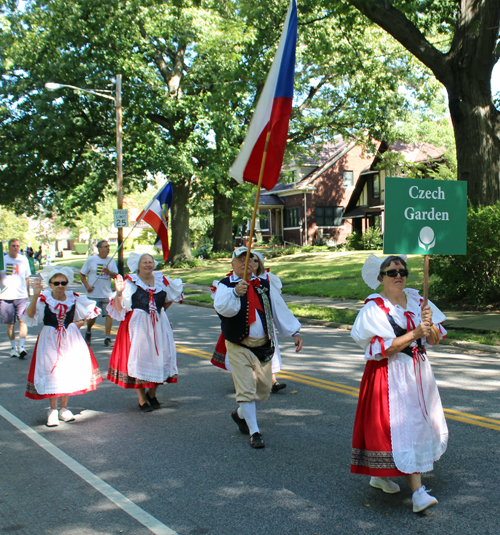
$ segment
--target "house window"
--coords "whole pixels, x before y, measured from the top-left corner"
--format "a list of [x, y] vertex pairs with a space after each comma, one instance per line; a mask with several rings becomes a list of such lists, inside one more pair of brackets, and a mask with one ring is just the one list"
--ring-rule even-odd
[[259, 227], [257, 227], [261, 230], [269, 230], [269, 211], [267, 210], [260, 210], [259, 213]]
[[301, 215], [299, 206], [295, 208], [284, 208], [284, 225], [286, 228], [295, 227], [299, 227], [300, 225], [299, 223]]
[[349, 187], [353, 186], [353, 171], [344, 171], [343, 174], [343, 187]]
[[373, 177], [373, 197], [376, 198], [380, 197], [380, 179], [379, 174], [375, 174]]
[[339, 206], [335, 207], [316, 207], [315, 211], [316, 225], [319, 227], [335, 227], [342, 226], [343, 207]]

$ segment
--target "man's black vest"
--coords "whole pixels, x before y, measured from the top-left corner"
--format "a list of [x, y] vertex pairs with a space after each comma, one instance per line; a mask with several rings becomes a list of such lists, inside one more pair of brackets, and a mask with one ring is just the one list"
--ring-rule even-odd
[[[225, 339], [236, 344], [241, 344], [245, 338], [249, 336], [248, 316], [249, 310], [247, 294], [240, 297], [241, 303], [240, 311], [234, 317], [226, 317], [218, 314], [221, 320], [221, 329]], [[270, 286], [268, 281], [260, 279], [261, 288], [255, 288], [263, 311], [255, 310], [261, 320], [266, 335], [269, 339], [268, 328], [265, 313], [265, 307], [261, 292], [265, 292], [268, 298], [271, 307], [270, 292]], [[234, 288], [238, 284], [239, 280], [235, 282], [231, 281], [230, 277], [226, 277], [219, 282], [230, 288]], [[273, 318], [269, 318], [271, 322]]]

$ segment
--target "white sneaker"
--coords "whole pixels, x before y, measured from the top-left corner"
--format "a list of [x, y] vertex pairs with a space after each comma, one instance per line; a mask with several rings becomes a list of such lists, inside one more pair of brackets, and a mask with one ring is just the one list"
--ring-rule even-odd
[[59, 425], [58, 409], [50, 409], [48, 413], [47, 426], [48, 427], [54, 427]]
[[12, 348], [10, 354], [11, 357], [19, 357], [19, 353], [17, 347], [16, 348]]
[[370, 482], [370, 486], [383, 490], [383, 492], [391, 494], [400, 492], [400, 488], [398, 484], [386, 478], [378, 477], [371, 477]]
[[75, 420], [73, 413], [65, 407], [59, 410], [59, 419], [65, 422], [69, 422]]
[[437, 504], [438, 504], [438, 500], [434, 497], [428, 494], [428, 490], [427, 492], [424, 485], [418, 489], [418, 490], [414, 492], [412, 497], [413, 505], [413, 512], [417, 513], [422, 511]]

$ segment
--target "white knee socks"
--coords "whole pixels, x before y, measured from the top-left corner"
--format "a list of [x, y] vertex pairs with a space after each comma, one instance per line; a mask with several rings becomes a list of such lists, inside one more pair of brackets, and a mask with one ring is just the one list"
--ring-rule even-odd
[[238, 416], [245, 419], [249, 428], [250, 436], [257, 432], [260, 432], [257, 422], [256, 409], [256, 404], [253, 400], [253, 402], [243, 402], [239, 403]]

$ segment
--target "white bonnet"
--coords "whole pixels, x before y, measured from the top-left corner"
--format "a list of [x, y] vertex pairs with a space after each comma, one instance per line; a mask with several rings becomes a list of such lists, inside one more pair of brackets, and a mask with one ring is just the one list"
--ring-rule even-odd
[[390, 256], [397, 256], [406, 262], [407, 258], [407, 255], [390, 255], [386, 257], [380, 258], [373, 254], [370, 255], [365, 262], [362, 268], [362, 277], [364, 281], [368, 286], [374, 290], [381, 284], [378, 278], [380, 271], [380, 267], [384, 260]]
[[44, 281], [48, 284], [51, 279], [56, 275], [60, 274], [65, 276], [68, 280], [68, 284], [70, 284], [74, 281], [74, 277], [75, 271], [72, 267], [60, 267], [55, 265], [49, 264], [40, 272], [40, 274]]
[[139, 253], [131, 252], [127, 260], [127, 265], [132, 273], [137, 271], [140, 261], [141, 260], [143, 256], [149, 256], [153, 258], [155, 269], [158, 264], [158, 263], [153, 257], [150, 253]]

